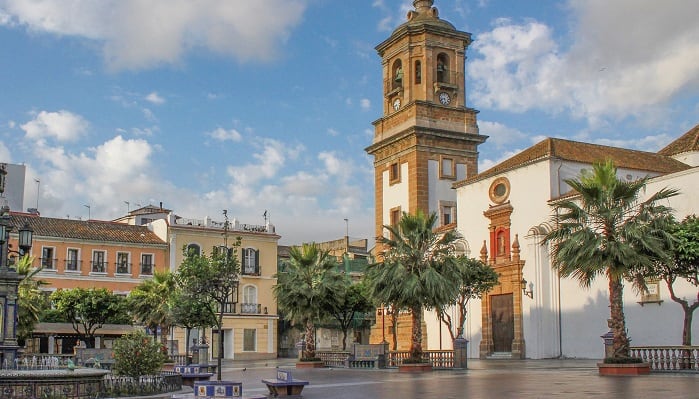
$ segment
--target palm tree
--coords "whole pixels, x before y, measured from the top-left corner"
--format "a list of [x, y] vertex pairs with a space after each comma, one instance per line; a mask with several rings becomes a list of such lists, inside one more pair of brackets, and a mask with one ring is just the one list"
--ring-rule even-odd
[[320, 318], [320, 310], [325, 307], [326, 302], [331, 299], [333, 294], [342, 281], [342, 275], [337, 272], [337, 264], [334, 258], [316, 244], [305, 244], [301, 247], [292, 247], [290, 251], [290, 260], [284, 265], [284, 269], [277, 274], [277, 284], [272, 288], [279, 304], [279, 308], [292, 322], [302, 324], [305, 328], [305, 346], [302, 359], [315, 359], [315, 345], [314, 338], [315, 322]]
[[412, 329], [410, 353], [412, 362], [421, 362], [423, 353], [422, 342], [422, 309], [433, 309], [450, 302], [456, 297], [458, 288], [458, 270], [453, 253], [453, 243], [458, 238], [454, 230], [439, 235], [432, 230], [437, 220], [437, 214], [426, 215], [419, 209], [415, 215], [404, 213], [396, 226], [383, 226], [389, 231], [389, 237], [379, 237], [378, 242], [384, 246], [383, 261], [372, 265], [368, 268], [367, 276], [371, 297], [378, 303], [392, 304], [396, 309], [409, 309], [412, 316]]
[[663, 189], [641, 202], [640, 198], [648, 181], [648, 177], [633, 181], [625, 181], [617, 177], [617, 170], [612, 161], [594, 164], [592, 172], [583, 172], [579, 179], [570, 179], [564, 181], [577, 192], [578, 196], [555, 204], [553, 220], [555, 227], [544, 239], [544, 243], [551, 243], [552, 263], [562, 277], [575, 277], [583, 287], [589, 287], [596, 276], [605, 275], [608, 281], [610, 308], [610, 328], [613, 333], [613, 360], [629, 358], [629, 340], [627, 335], [623, 305], [623, 280], [631, 281], [636, 289], [645, 290], [645, 283], [639, 273], [639, 268], [650, 264], [654, 258], [653, 254], [662, 253], [667, 234], [664, 223], [671, 213], [671, 208], [658, 203], [677, 194], [677, 190]]
[[41, 268], [31, 268], [34, 258], [25, 255], [17, 261], [15, 266], [17, 273], [23, 277], [18, 287], [18, 316], [17, 337], [22, 343], [31, 333], [35, 324], [39, 319], [41, 314], [49, 305], [48, 298], [41, 289], [41, 287], [49, 284], [45, 281], [34, 277], [41, 271]]
[[170, 327], [173, 323], [173, 317], [171, 309], [171, 299], [175, 291], [176, 286], [174, 276], [168, 271], [160, 272], [156, 271], [151, 279], [145, 281], [134, 288], [129, 295], [128, 300], [128, 304], [130, 311], [136, 320], [144, 324], [154, 331], [154, 335], [157, 334], [157, 327], [161, 328], [161, 343], [166, 347]]

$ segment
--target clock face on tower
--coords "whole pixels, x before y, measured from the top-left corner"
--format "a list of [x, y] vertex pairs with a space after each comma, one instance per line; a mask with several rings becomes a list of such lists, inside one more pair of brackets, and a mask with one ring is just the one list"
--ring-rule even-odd
[[393, 109], [396, 111], [400, 108], [401, 104], [401, 100], [399, 98], [395, 98], [393, 102]]
[[451, 99], [448, 93], [444, 92], [441, 92], [439, 95], [440, 104], [447, 105], [450, 103]]

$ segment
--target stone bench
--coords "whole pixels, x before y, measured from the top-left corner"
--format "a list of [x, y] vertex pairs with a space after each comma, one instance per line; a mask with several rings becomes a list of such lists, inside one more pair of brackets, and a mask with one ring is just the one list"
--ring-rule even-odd
[[218, 399], [231, 398], [254, 399], [267, 399], [266, 395], [243, 395], [243, 388], [241, 382], [231, 381], [207, 381], [203, 382], [197, 382], [194, 386], [194, 399]]
[[272, 398], [282, 397], [291, 398], [302, 398], [301, 392], [305, 386], [309, 384], [309, 381], [298, 380], [293, 378], [291, 372], [284, 370], [278, 370], [277, 373], [276, 378], [272, 379], [263, 379], [262, 381], [267, 387], [269, 391], [269, 397]]
[[202, 381], [208, 381], [212, 377], [214, 373], [209, 372], [208, 366], [191, 365], [185, 366], [179, 365], [174, 367], [174, 372], [178, 373], [182, 375], [182, 381], [183, 385], [194, 387], [195, 382]]

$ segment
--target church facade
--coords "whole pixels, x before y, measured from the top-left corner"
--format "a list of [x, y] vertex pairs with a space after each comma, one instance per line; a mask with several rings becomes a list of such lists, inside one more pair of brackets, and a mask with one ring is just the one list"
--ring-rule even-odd
[[[575, 279], [559, 278], [551, 264], [549, 246], [542, 244], [542, 239], [551, 229], [552, 203], [572, 193], [564, 180], [577, 177], [596, 162], [612, 159], [618, 168], [618, 177], [632, 181], [647, 176], [652, 177], [644, 195], [651, 195], [663, 188], [678, 188], [682, 193], [668, 201], [679, 220], [698, 211], [699, 177], [697, 140], [699, 133], [699, 125], [658, 153], [653, 153], [550, 138], [473, 177], [456, 183], [458, 216], [456, 228], [472, 248], [480, 248], [472, 257], [482, 258], [500, 273], [500, 284], [480, 301], [471, 302], [466, 337], [471, 341], [470, 356], [483, 358], [495, 355], [533, 359], [561, 357], [602, 358], [604, 354], [602, 335], [608, 331], [606, 321], [609, 316], [607, 280], [600, 277], [588, 288], [582, 288]], [[670, 299], [665, 282], [648, 282], [653, 295], [643, 295], [635, 292], [628, 283], [624, 289], [625, 310], [632, 346], [681, 344], [682, 308]], [[682, 296], [696, 299], [696, 288], [679, 281], [675, 286]]]

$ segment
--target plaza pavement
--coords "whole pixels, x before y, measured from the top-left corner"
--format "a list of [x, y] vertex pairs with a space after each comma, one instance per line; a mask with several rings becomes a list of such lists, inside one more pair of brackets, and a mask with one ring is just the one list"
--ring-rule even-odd
[[[267, 390], [261, 379], [274, 377], [276, 367], [292, 370], [293, 377], [311, 382], [302, 392], [305, 399], [326, 398], [351, 399], [384, 398], [394, 399], [454, 399], [467, 398], [471, 399], [494, 398], [502, 399], [557, 398], [619, 398], [650, 399], [699, 398], [699, 374], [675, 374], [653, 373], [649, 376], [621, 377], [598, 376], [595, 360], [479, 360], [469, 359], [468, 369], [455, 371], [437, 371], [421, 374], [411, 374], [399, 373], [395, 370], [366, 370], [330, 368], [295, 370], [295, 359], [279, 359], [277, 360], [248, 362], [240, 361], [224, 361], [222, 372], [223, 380], [242, 381], [244, 395], [265, 394]], [[179, 393], [174, 398], [192, 398], [193, 394]]]

